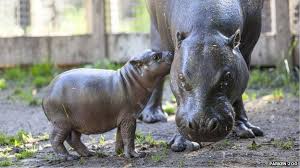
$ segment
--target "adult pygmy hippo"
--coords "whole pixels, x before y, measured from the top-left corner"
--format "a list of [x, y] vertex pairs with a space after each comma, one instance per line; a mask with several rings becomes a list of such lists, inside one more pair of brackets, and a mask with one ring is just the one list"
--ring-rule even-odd
[[66, 140], [70, 146], [74, 148], [76, 152], [82, 156], [90, 156], [92, 154], [80, 140], [81, 134], [92, 134], [103, 133], [117, 127], [116, 144], [116, 151], [124, 151], [126, 157], [139, 157], [143, 154], [135, 152], [134, 142], [137, 116], [146, 104], [152, 92], [156, 85], [163, 77], [169, 73], [173, 57], [170, 52], [156, 52], [149, 50], [138, 57], [132, 59], [120, 69], [118, 71], [94, 69], [77, 69], [68, 71], [61, 74], [52, 81], [50, 85], [47, 93], [43, 100], [43, 108], [46, 116], [53, 126], [53, 128], [50, 139], [53, 149], [58, 156], [68, 160], [76, 158], [76, 156], [70, 155], [62, 143]]
[[[181, 134], [177, 134], [170, 142], [174, 151], [181, 151], [185, 149], [187, 144], [191, 144], [186, 139], [198, 142], [213, 141], [217, 141], [224, 138], [235, 126], [235, 131], [239, 137], [250, 138], [263, 135], [261, 129], [251, 124], [248, 120], [242, 99], [242, 95], [247, 85], [249, 74], [250, 59], [252, 51], [260, 35], [261, 27], [261, 11], [263, 4], [263, 0], [147, 0], [148, 7], [152, 22], [151, 33], [151, 38], [152, 48], [156, 50], [166, 50], [175, 52], [174, 60], [172, 64], [171, 73], [171, 88], [176, 98], [177, 103], [176, 122], [178, 130]], [[141, 116], [142, 119], [147, 122], [154, 122], [158, 120], [165, 120], [162, 111], [161, 106], [162, 84], [160, 84], [149, 101]]]

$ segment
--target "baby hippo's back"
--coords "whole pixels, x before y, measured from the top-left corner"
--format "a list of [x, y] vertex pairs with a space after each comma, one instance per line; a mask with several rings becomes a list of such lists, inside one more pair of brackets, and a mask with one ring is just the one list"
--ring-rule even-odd
[[47, 117], [52, 123], [61, 128], [71, 128], [85, 134], [102, 133], [110, 130], [116, 127], [118, 114], [124, 99], [124, 95], [120, 80], [120, 76], [117, 71], [81, 68], [69, 71], [63, 73], [54, 79], [49, 86], [47, 93], [43, 100], [43, 105], [44, 111]]

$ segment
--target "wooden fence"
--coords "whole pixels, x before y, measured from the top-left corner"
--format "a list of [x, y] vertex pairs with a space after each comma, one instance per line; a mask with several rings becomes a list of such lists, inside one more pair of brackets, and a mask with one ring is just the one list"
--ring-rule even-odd
[[[105, 21], [104, 0], [86, 0], [86, 5], [88, 13], [88, 21], [91, 34], [72, 36], [58, 36], [36, 37], [26, 37], [0, 38], [0, 67], [6, 67], [24, 64], [33, 64], [42, 62], [49, 59], [58, 65], [80, 64], [85, 63], [92, 63], [101, 59], [106, 58], [116, 62], [124, 62], [132, 56], [136, 55], [145, 49], [150, 47], [150, 41], [149, 34], [138, 33], [134, 34], [105, 34]], [[263, 20], [263, 31], [254, 51], [252, 57], [252, 65], [265, 66], [275, 66], [285, 58], [294, 64], [299, 65], [299, 42], [296, 48], [291, 48], [292, 39], [299, 41], [299, 0], [265, 0]]]

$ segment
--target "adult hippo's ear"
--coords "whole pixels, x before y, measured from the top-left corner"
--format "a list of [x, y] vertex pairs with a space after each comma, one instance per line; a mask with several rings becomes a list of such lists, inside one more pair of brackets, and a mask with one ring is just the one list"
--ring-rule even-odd
[[177, 44], [177, 48], [180, 48], [181, 46], [182, 41], [186, 38], [186, 34], [183, 32], [177, 32], [176, 35]]
[[237, 29], [237, 30], [234, 35], [232, 35], [229, 39], [229, 45], [233, 48], [239, 47], [241, 39], [241, 34], [240, 29]]

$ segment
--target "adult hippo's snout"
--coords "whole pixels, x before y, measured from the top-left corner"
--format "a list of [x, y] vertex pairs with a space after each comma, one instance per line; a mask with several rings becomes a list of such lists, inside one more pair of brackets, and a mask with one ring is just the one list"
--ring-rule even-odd
[[178, 131], [186, 138], [192, 141], [199, 142], [197, 143], [204, 142], [214, 142], [218, 141], [222, 139], [228, 135], [232, 129], [234, 122], [234, 114], [233, 109], [230, 103], [224, 103], [220, 99], [218, 105], [211, 106], [202, 111], [195, 113], [190, 112], [194, 110], [182, 110], [185, 108], [180, 108], [176, 116], [176, 123], [178, 127]]

